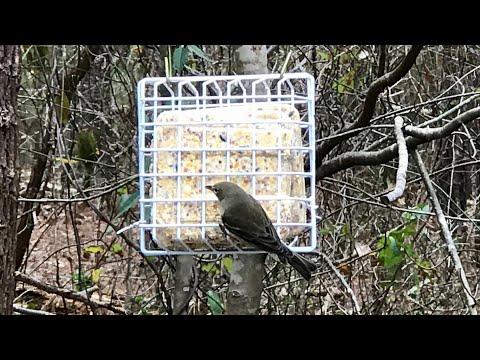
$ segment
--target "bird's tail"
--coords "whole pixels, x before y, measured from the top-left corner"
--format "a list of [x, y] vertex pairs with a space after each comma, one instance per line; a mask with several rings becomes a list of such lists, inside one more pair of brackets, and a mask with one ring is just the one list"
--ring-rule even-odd
[[317, 267], [314, 263], [302, 256], [298, 254], [291, 252], [286, 256], [286, 259], [290, 265], [294, 268], [301, 274], [304, 279], [308, 281], [311, 277], [311, 272], [313, 272]]

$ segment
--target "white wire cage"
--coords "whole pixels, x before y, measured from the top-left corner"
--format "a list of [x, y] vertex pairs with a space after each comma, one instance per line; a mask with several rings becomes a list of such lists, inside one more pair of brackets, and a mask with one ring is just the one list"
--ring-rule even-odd
[[220, 181], [232, 181], [241, 186], [262, 204], [282, 240], [294, 252], [310, 252], [316, 249], [316, 211], [314, 186], [315, 176], [314, 78], [306, 73], [283, 74], [149, 78], [142, 79], [137, 86], [138, 114], [138, 136], [140, 207], [140, 248], [143, 253], [150, 256], [194, 254], [225, 254], [261, 252], [245, 243], [226, 237], [221, 231], [216, 197], [204, 187]]

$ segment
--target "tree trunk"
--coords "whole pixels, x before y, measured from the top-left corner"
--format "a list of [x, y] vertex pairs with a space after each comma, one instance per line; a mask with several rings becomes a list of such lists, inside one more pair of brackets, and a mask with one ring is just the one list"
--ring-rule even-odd
[[227, 296], [226, 313], [229, 315], [254, 315], [258, 313], [263, 287], [263, 278], [265, 274], [265, 264], [266, 254], [245, 254], [243, 255], [234, 255], [231, 277]]
[[[227, 296], [226, 313], [233, 315], [248, 315], [257, 314], [260, 306], [261, 295], [263, 288], [263, 279], [265, 272], [265, 264], [266, 254], [246, 254], [233, 256], [233, 264], [230, 282]], [[237, 74], [264, 74], [268, 73], [266, 45], [242, 45], [236, 51], [237, 58], [236, 67]], [[246, 85], [247, 91], [251, 89]], [[256, 93], [260, 94], [261, 90]]]
[[189, 303], [192, 297], [194, 289], [194, 285], [191, 284], [193, 272], [193, 268], [195, 265], [194, 257], [190, 255], [180, 255], [176, 257], [176, 270], [174, 276], [175, 286], [174, 286], [173, 309], [173, 315], [187, 315]]
[[2, 45], [0, 49], [0, 314], [12, 314], [15, 284], [14, 270], [15, 266], [15, 251], [17, 235], [17, 202], [19, 189], [17, 119], [16, 109], [17, 103], [17, 97], [20, 81], [20, 46]]

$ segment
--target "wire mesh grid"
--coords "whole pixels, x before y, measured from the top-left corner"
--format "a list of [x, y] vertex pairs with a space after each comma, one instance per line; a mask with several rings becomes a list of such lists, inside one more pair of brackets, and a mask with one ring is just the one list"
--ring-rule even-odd
[[140, 205], [140, 246], [143, 253], [150, 256], [192, 254], [225, 254], [262, 252], [226, 236], [220, 230], [216, 197], [204, 187], [219, 181], [232, 181], [244, 188], [264, 206], [282, 240], [293, 252], [312, 252], [316, 247], [315, 191], [308, 189], [315, 180], [314, 78], [306, 73], [285, 74], [144, 78], [138, 84], [138, 137]]

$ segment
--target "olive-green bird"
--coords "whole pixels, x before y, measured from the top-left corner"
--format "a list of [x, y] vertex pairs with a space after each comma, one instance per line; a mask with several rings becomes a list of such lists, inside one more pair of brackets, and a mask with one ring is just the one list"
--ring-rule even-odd
[[264, 251], [276, 254], [282, 263], [288, 262], [294, 268], [308, 281], [311, 277], [311, 272], [316, 269], [316, 265], [298, 254], [292, 252], [286, 245], [282, 243], [270, 219], [259, 202], [237, 185], [230, 182], [221, 182], [211, 186], [205, 186], [217, 196], [220, 206], [220, 213], [223, 226], [228, 233], [245, 241]]

